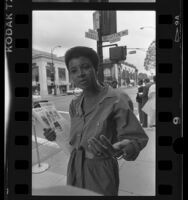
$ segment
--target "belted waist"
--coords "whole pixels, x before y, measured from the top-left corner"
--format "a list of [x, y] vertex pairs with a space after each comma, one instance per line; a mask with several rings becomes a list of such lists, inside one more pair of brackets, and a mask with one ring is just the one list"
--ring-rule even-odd
[[95, 158], [100, 159], [104, 159], [111, 158], [109, 155], [108, 157], [103, 155], [104, 154], [96, 155], [91, 152], [87, 150], [82, 147], [77, 148], [79, 149], [74, 149], [74, 151], [83, 151], [84, 153], [85, 158], [90, 159], [94, 159]]
[[89, 159], [92, 159], [96, 156], [94, 154], [86, 150], [85, 151], [85, 157]]

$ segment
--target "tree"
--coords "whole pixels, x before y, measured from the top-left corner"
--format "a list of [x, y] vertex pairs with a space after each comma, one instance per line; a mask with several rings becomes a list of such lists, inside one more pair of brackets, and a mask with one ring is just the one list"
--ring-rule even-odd
[[155, 69], [156, 67], [156, 43], [154, 40], [149, 46], [147, 51], [145, 60], [144, 61], [144, 65], [146, 71], [147, 69], [147, 71], [151, 69]]

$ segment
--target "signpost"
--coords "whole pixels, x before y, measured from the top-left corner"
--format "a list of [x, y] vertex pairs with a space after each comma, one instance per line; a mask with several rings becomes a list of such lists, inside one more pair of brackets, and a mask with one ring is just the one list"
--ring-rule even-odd
[[124, 36], [128, 35], [128, 30], [124, 30], [117, 33], [116, 32], [117, 28], [116, 27], [116, 11], [106, 11], [98, 10], [100, 11], [95, 11], [93, 14], [93, 30], [91, 29], [88, 30], [88, 32], [85, 32], [85, 37], [88, 38], [92, 39], [97, 41], [97, 51], [99, 58], [99, 63], [98, 78], [99, 82], [103, 82], [104, 81], [103, 66], [103, 42], [108, 42], [112, 43], [120, 41], [122, 36]]
[[97, 33], [91, 32], [85, 32], [85, 37], [96, 40], [98, 40], [98, 33], [96, 32]]
[[101, 83], [103, 83], [104, 79], [103, 64], [103, 53], [102, 42], [103, 44], [102, 37], [102, 26], [103, 28], [102, 21], [102, 11], [98, 11], [99, 15], [99, 26], [97, 30], [98, 36], [97, 47], [97, 51], [99, 58], [99, 65], [98, 72], [97, 77], [98, 75], [98, 81]]
[[100, 16], [99, 15], [99, 11], [95, 11], [93, 14], [93, 29], [95, 30], [99, 29], [100, 23], [99, 25], [99, 20]]
[[115, 41], [119, 41], [120, 39], [119, 40], [120, 37], [128, 35], [128, 30], [123, 30], [123, 31], [109, 35], [105, 36], [102, 36], [102, 37], [103, 42]]
[[108, 41], [111, 43], [117, 42], [121, 40], [121, 37], [117, 36], [119, 37], [116, 37]]
[[88, 29], [88, 31], [89, 33], [98, 34], [96, 30], [90, 29]]
[[[123, 31], [109, 35], [105, 36], [102, 36], [102, 41], [104, 42], [108, 42], [112, 43], [120, 41], [122, 36], [128, 35], [128, 30], [125, 30]], [[96, 40], [98, 40], [98, 32], [94, 30], [90, 29], [88, 29], [88, 32], [85, 32], [85, 37]]]

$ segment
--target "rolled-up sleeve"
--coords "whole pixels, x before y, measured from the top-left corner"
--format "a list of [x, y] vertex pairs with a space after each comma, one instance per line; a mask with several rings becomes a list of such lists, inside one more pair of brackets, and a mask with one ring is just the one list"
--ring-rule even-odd
[[116, 125], [117, 137], [117, 141], [121, 141], [125, 139], [130, 139], [130, 143], [122, 150], [125, 152], [125, 157], [123, 157], [127, 160], [135, 160], [139, 154], [139, 153], [146, 145], [148, 141], [148, 137], [139, 122], [129, 105], [129, 101], [125, 98], [121, 98], [115, 103], [114, 108], [114, 117]]

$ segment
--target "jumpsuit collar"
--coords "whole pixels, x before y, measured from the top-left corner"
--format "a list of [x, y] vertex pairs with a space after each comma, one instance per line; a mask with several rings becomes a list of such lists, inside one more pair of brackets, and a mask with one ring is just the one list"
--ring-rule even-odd
[[[111, 98], [115, 96], [116, 96], [116, 94], [114, 90], [111, 86], [105, 85], [104, 84], [105, 90], [104, 89], [105, 94], [104, 95], [99, 102], [99, 106], [102, 102], [103, 104], [103, 101], [109, 98]], [[76, 111], [79, 116], [83, 116], [84, 114], [83, 110], [82, 109], [82, 104], [84, 99], [84, 95], [83, 93], [78, 97], [76, 105], [76, 110], [78, 111]], [[90, 110], [87, 114], [88, 114], [94, 109]]]

